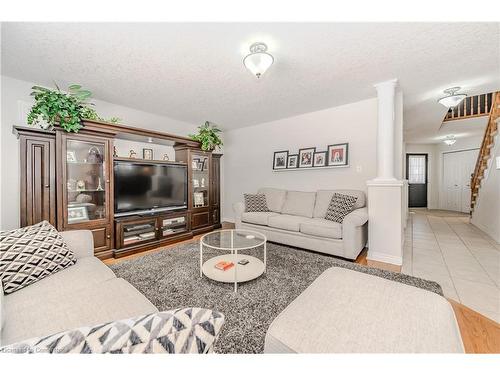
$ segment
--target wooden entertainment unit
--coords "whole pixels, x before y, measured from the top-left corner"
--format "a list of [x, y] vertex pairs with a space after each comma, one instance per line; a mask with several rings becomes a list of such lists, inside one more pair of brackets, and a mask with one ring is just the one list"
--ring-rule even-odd
[[[20, 140], [20, 207], [21, 226], [31, 225], [46, 219], [61, 231], [80, 229], [89, 229], [93, 234], [95, 255], [102, 259], [125, 256], [134, 253], [189, 239], [194, 235], [220, 228], [220, 154], [202, 151], [199, 143], [189, 138], [117, 124], [85, 120], [79, 133], [68, 133], [59, 128], [45, 130], [29, 127], [14, 126], [13, 131]], [[114, 189], [113, 164], [115, 160], [127, 160], [113, 156], [113, 147], [115, 139], [154, 143], [174, 147], [176, 161], [150, 161], [146, 162], [181, 164], [188, 166], [188, 205], [187, 209], [150, 214], [115, 217], [114, 208]]]

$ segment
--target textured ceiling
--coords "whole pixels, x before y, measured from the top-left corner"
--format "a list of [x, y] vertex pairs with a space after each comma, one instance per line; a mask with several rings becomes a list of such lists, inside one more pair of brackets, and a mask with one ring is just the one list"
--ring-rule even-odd
[[[173, 23], [9, 23], [2, 25], [2, 74], [51, 86], [54, 79], [64, 87], [71, 83], [80, 83], [94, 92], [96, 98], [198, 124], [208, 119], [227, 129], [233, 129], [353, 102], [376, 96], [373, 83], [393, 78], [399, 78], [405, 101], [405, 135], [408, 140], [422, 141], [432, 136], [437, 130], [446, 110], [436, 102], [444, 88], [459, 85], [470, 95], [499, 89], [499, 23], [394, 23], [388, 24], [360, 23], [313, 24], [309, 23]], [[243, 67], [242, 60], [250, 44], [256, 41], [266, 42], [276, 62], [259, 82]]]

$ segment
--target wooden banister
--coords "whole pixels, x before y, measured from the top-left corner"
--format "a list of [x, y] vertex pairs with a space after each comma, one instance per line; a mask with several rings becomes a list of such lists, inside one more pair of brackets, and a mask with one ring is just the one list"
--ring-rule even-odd
[[498, 126], [496, 121], [500, 116], [500, 92], [492, 93], [492, 95], [488, 104], [485, 100], [485, 107], [490, 103], [489, 117], [488, 122], [483, 139], [471, 180], [471, 215], [475, 206], [479, 192], [481, 181], [484, 177], [484, 173], [487, 167], [487, 163], [491, 156], [491, 149], [493, 146], [494, 138], [498, 131]]
[[467, 97], [458, 105], [449, 109], [444, 118], [443, 123], [448, 121], [452, 121], [469, 118], [485, 116], [489, 116], [492, 107], [492, 103], [494, 100], [495, 93], [487, 93], [489, 94], [484, 94]]

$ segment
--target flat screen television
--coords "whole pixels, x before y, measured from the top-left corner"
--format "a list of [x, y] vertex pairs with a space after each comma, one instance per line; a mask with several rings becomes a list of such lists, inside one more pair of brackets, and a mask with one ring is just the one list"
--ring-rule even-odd
[[140, 161], [114, 161], [114, 204], [115, 216], [124, 216], [129, 214], [144, 213], [151, 213], [159, 211], [187, 208], [187, 166], [181, 165], [158, 163], [151, 163]]

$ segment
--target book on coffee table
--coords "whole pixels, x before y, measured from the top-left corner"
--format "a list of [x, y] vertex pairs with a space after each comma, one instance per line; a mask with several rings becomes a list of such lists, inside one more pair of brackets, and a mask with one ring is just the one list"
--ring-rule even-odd
[[221, 261], [216, 264], [215, 263], [215, 268], [225, 271], [233, 267], [234, 265], [234, 263], [233, 262]]

